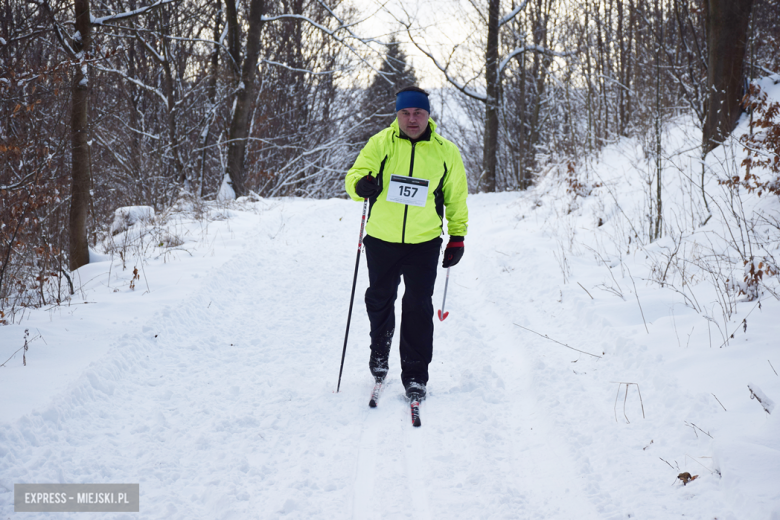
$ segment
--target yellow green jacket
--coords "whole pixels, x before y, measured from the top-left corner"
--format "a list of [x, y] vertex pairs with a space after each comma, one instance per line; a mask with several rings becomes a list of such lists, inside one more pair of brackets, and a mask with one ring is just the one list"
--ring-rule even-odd
[[[389, 242], [398, 243], [421, 243], [434, 239], [442, 234], [444, 218], [447, 220], [447, 233], [452, 236], [463, 236], [467, 234], [468, 211], [466, 201], [468, 193], [466, 174], [459, 150], [454, 144], [437, 134], [435, 121], [429, 119], [431, 131], [429, 140], [422, 140], [412, 143], [409, 138], [401, 135], [397, 120], [386, 129], [373, 136], [362, 150], [345, 179], [346, 190], [353, 200], [364, 200], [355, 193], [355, 186], [360, 179], [370, 173], [375, 176], [383, 187], [382, 192], [375, 198], [370, 199], [370, 210], [366, 228], [367, 235]], [[424, 207], [391, 202], [387, 200], [391, 175], [407, 176], [430, 181], [427, 197]]]

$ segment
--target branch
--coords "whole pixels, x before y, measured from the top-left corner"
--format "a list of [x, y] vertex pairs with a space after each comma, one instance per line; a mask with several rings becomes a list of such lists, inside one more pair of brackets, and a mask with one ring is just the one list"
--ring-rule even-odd
[[[351, 45], [346, 42], [345, 38], [340, 37], [336, 33], [343, 29], [347, 31], [351, 37], [368, 46], [368, 42], [374, 42], [383, 43], [373, 39], [362, 38], [354, 34], [349, 28], [350, 24], [346, 24], [336, 16], [326, 5], [325, 7], [331, 15], [341, 24], [336, 28], [332, 30], [303, 15], [291, 14], [286, 14], [270, 17], [264, 16], [260, 18], [264, 22], [269, 22], [286, 19], [296, 19], [307, 22], [349, 49], [358, 59], [367, 65], [375, 72], [385, 77], [383, 74], [370, 63]], [[324, 6], [321, 0], [317, 2]]]
[[541, 334], [535, 331], [528, 328], [522, 326], [516, 323], [512, 323], [515, 325], [523, 329], [538, 335], [553, 342], [575, 351], [597, 358], [601, 358], [602, 356], [597, 355], [581, 350], [577, 349], [566, 344], [560, 342], [551, 338], [545, 334]]
[[499, 75], [511, 60], [513, 58], [519, 54], [526, 52], [526, 51], [535, 52], [549, 56], [562, 57], [567, 57], [576, 53], [572, 52], [559, 52], [537, 45], [531, 45], [517, 48], [510, 52], [501, 62], [499, 66]]
[[443, 67], [432, 54], [421, 47], [414, 39], [411, 33], [411, 24], [405, 24], [399, 20], [397, 20], [407, 28], [407, 33], [411, 41], [419, 51], [426, 55], [444, 75], [446, 80], [464, 94], [476, 100], [486, 103], [487, 101], [487, 96], [479, 93], [458, 82], [457, 80], [450, 76], [447, 70], [448, 67]]
[[[47, 0], [41, 0], [40, 4], [48, 15], [55, 30], [56, 37], [68, 56], [73, 60], [78, 60], [76, 51], [73, 48], [63, 35], [63, 32], [55, 18], [50, 6], [49, 5]], [[65, 33], [70, 41], [71, 37]]]
[[499, 20], [499, 28], [513, 19], [520, 11], [524, 9], [528, 2], [528, 0], [524, 0], [520, 5], [511, 12], [506, 15], [506, 16]]
[[337, 70], [316, 72], [311, 70], [292, 67], [282, 63], [263, 59], [265, 60], [261, 60], [261, 63], [266, 63], [272, 65], [279, 66], [292, 71], [305, 73], [315, 75], [324, 75], [333, 74], [338, 72], [342, 72], [352, 70], [350, 69], [343, 69]]
[[337, 16], [328, 5], [321, 0], [316, 0], [323, 8], [327, 10], [332, 17], [337, 20], [340, 25], [339, 29], [345, 29], [352, 37], [356, 39], [362, 43], [367, 44], [367, 42], [373, 42], [378, 43], [384, 46], [386, 45], [385, 43], [380, 41], [373, 38], [364, 38], [357, 35], [349, 28], [352, 26], [361, 23], [366, 20], [362, 20], [349, 24], [346, 23]]
[[147, 49], [155, 60], [160, 64], [166, 63], [167, 59], [162, 56], [143, 39], [138, 32], [135, 32], [135, 36], [138, 41]]
[[158, 0], [157, 2], [149, 6], [142, 7], [134, 10], [102, 17], [96, 17], [90, 16], [90, 21], [93, 26], [102, 26], [106, 24], [106, 22], [110, 22], [132, 18], [146, 13], [158, 7], [179, 1], [177, 0]]
[[168, 100], [166, 96], [157, 88], [151, 87], [140, 81], [129, 76], [123, 72], [119, 70], [105, 67], [98, 65], [94, 65], [95, 68], [104, 72], [114, 73], [119, 75], [125, 79], [125, 80], [129, 81], [143, 89], [144, 89], [160, 97], [167, 107], [168, 105]]
[[38, 174], [38, 171], [36, 170], [14, 184], [6, 185], [0, 185], [0, 190], [14, 191], [25, 186], [30, 183], [30, 179], [34, 177]]

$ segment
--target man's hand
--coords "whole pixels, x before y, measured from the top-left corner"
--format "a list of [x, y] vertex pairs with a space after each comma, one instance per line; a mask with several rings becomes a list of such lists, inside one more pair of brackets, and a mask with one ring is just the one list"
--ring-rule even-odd
[[369, 174], [358, 181], [355, 187], [355, 191], [357, 195], [365, 199], [378, 196], [382, 191], [383, 187], [379, 185], [376, 178]]
[[457, 264], [464, 254], [464, 237], [460, 236], [451, 236], [448, 244], [445, 249], [442, 267], [444, 268], [448, 268]]

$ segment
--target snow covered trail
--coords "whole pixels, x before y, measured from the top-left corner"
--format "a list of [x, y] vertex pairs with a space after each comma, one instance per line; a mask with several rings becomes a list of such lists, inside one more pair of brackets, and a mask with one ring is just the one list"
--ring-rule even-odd
[[[0, 429], [3, 485], [10, 492], [13, 482], [141, 482], [144, 518], [223, 518], [274, 517], [287, 512], [310, 518], [340, 510], [346, 483], [352, 475], [350, 434], [356, 434], [353, 417], [338, 413], [331, 402], [338, 360], [334, 346], [343, 330], [343, 318], [331, 299], [333, 276], [326, 271], [332, 266], [342, 267], [345, 275], [352, 270], [337, 257], [321, 262], [323, 242], [343, 239], [332, 235], [346, 206], [340, 200], [335, 206], [319, 205], [287, 218], [283, 208], [247, 241], [246, 250], [211, 276], [196, 294], [175, 308], [166, 309], [144, 326], [146, 333], [118, 339], [107, 357], [93, 364], [82, 378], [45, 410]], [[324, 248], [343, 251], [345, 263], [350, 249], [345, 244]], [[4, 501], [3, 514], [12, 511], [11, 501]]]
[[[227, 262], [195, 280], [191, 295], [160, 310], [137, 331], [118, 335], [108, 350], [47, 405], [0, 427], [0, 516], [11, 517], [13, 483], [140, 483], [141, 518], [516, 519], [600, 519], [737, 518], [719, 497], [717, 479], [702, 478], [700, 487], [670, 488], [671, 470], [657, 459], [668, 454], [653, 449], [683, 447], [696, 456], [708, 446], [658, 411], [667, 408], [676, 416], [703, 405], [674, 379], [648, 370], [650, 355], [595, 310], [594, 300], [573, 284], [558, 286], [561, 270], [555, 259], [556, 238], [526, 214], [531, 203], [523, 194], [495, 194], [470, 198], [471, 222], [464, 260], [451, 271], [446, 322], [437, 322], [428, 398], [421, 407], [423, 428], [413, 429], [400, 381], [397, 337], [393, 345], [388, 383], [375, 410], [367, 406], [372, 384], [367, 365], [368, 324], [362, 301], [368, 277], [362, 257], [341, 391], [335, 392], [357, 244], [361, 205], [343, 200], [311, 201], [285, 199], [266, 207], [257, 227], [245, 236], [243, 249]], [[643, 421], [634, 393], [628, 399], [629, 425], [613, 418], [614, 381], [640, 381], [649, 418]], [[526, 327], [603, 358], [572, 351], [515, 325]], [[616, 316], [630, 315], [642, 327], [638, 312], [629, 301]], [[444, 283], [441, 269], [433, 303], [440, 305]], [[683, 430], [687, 441], [662, 440]], [[111, 518], [135, 518], [139, 515], [119, 514]], [[63, 518], [92, 517], [73, 513]]]
[[[423, 405], [423, 429], [412, 429], [398, 375], [397, 344], [388, 385], [376, 411], [366, 407], [372, 381], [366, 367], [368, 326], [361, 303], [367, 276], [362, 265], [341, 393], [334, 393], [357, 237], [359, 205], [336, 200], [319, 203], [287, 201], [268, 214], [240, 254], [211, 274], [194, 294], [178, 305], [166, 307], [143, 326], [144, 333], [124, 335], [73, 384], [44, 409], [0, 428], [3, 484], [8, 498], [14, 482], [141, 482], [141, 513], [146, 518], [480, 518], [489, 510], [492, 518], [535, 518], [543, 510], [545, 518], [589, 518], [583, 493], [572, 484], [571, 495], [580, 498], [561, 503], [550, 485], [564, 464], [550, 435], [550, 426], [537, 415], [526, 361], [499, 348], [517, 334], [502, 317], [485, 312], [480, 289], [461, 290], [449, 321], [438, 325], [429, 399]], [[478, 262], [478, 239], [470, 246], [472, 258], [458, 274], [461, 285], [468, 282]], [[1, 513], [10, 515], [13, 505], [5, 501]]]

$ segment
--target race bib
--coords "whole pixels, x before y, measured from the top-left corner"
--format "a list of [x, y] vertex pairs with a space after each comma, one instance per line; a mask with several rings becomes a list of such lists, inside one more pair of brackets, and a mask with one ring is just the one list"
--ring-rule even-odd
[[427, 198], [429, 185], [429, 180], [397, 175], [391, 175], [387, 197], [387, 201], [392, 202], [421, 207], [425, 207]]

